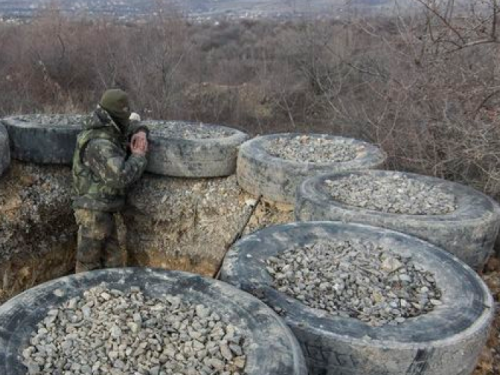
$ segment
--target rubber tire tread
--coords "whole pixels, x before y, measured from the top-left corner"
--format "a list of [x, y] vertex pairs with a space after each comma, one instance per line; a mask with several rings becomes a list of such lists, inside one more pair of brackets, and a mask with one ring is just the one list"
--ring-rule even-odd
[[284, 133], [257, 137], [243, 144], [240, 148], [237, 166], [237, 175], [240, 186], [249, 193], [256, 196], [262, 195], [265, 200], [282, 203], [293, 204], [297, 187], [306, 178], [320, 174], [336, 171], [376, 168], [383, 166], [387, 156], [381, 149], [368, 143], [348, 138], [322, 134], [308, 134], [309, 137], [343, 140], [351, 142], [355, 145], [365, 146], [366, 152], [363, 156], [351, 161], [343, 162], [315, 163], [298, 162], [274, 157], [266, 151], [265, 144], [277, 138], [301, 136], [299, 133]]
[[7, 129], [10, 139], [11, 154], [13, 159], [40, 164], [52, 164], [71, 165], [76, 144], [76, 138], [83, 128], [83, 124], [77, 124], [74, 126], [59, 126], [43, 125], [39, 123], [31, 121], [21, 121], [18, 117], [12, 116], [1, 120]]
[[[157, 134], [152, 130], [150, 134], [150, 151], [148, 155], [148, 162], [147, 171], [153, 173], [168, 176], [179, 177], [198, 178], [224, 177], [234, 174], [236, 170], [236, 162], [239, 146], [249, 138], [248, 135], [236, 129], [218, 125], [212, 125], [223, 129], [233, 134], [225, 137], [206, 139], [190, 139], [168, 138]], [[195, 123], [185, 122], [187, 125]]]
[[304, 181], [298, 189], [296, 198], [295, 215], [297, 221], [337, 221], [361, 223], [394, 230], [411, 235], [432, 243], [456, 256], [476, 270], [481, 270], [492, 253], [500, 225], [500, 206], [491, 198], [470, 187], [438, 178], [408, 173], [402, 173], [408, 178], [434, 185], [455, 196], [458, 207], [455, 211], [445, 215], [409, 215], [393, 214], [349, 206], [334, 200], [325, 188], [325, 181], [337, 179], [350, 175], [388, 176], [395, 172], [374, 170], [372, 171], [355, 171], [343, 173], [335, 173], [314, 177]]
[[51, 307], [59, 305], [93, 287], [105, 282], [111, 289], [126, 290], [133, 286], [139, 287], [147, 296], [160, 297], [164, 294], [181, 295], [183, 299], [196, 304], [202, 304], [226, 317], [235, 325], [243, 328], [252, 342], [247, 348], [247, 363], [244, 374], [251, 375], [307, 375], [304, 359], [297, 341], [289, 329], [274, 312], [257, 299], [233, 287], [222, 282], [182, 272], [133, 268], [101, 270], [69, 276], [40, 285], [17, 296], [0, 307], [0, 375], [26, 375], [26, 369], [21, 360], [20, 352], [28, 344], [30, 337], [38, 322], [44, 318]]
[[[487, 287], [475, 272], [455, 257], [431, 244], [404, 234], [365, 225], [334, 222], [309, 222], [305, 223], [294, 223], [267, 228], [244, 238], [231, 248], [222, 266], [221, 279], [256, 296], [272, 308], [281, 310], [285, 321], [292, 329], [301, 344], [311, 375], [337, 374], [348, 375], [471, 375], [488, 336], [488, 332], [494, 316], [494, 301]], [[351, 238], [370, 241], [412, 257], [414, 261], [432, 272], [442, 293], [441, 300], [443, 304], [431, 312], [405, 321], [397, 326], [372, 327], [354, 318], [335, 316], [308, 307], [297, 300], [278, 291], [272, 287], [272, 278], [266, 270], [266, 259], [292, 249], [313, 244], [319, 240], [324, 241]]]
[[5, 127], [0, 122], [0, 176], [9, 168], [11, 161], [10, 149], [9, 142], [9, 138], [8, 133]]

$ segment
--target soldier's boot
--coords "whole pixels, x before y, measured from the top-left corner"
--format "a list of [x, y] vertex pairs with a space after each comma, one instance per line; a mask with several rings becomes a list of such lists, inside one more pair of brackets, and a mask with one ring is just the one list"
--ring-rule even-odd
[[123, 267], [124, 265], [123, 255], [119, 245], [116, 223], [113, 219], [113, 226], [110, 237], [108, 237], [104, 246], [103, 262], [105, 268], [116, 268]]
[[111, 236], [113, 225], [113, 215], [109, 213], [99, 211], [83, 209], [78, 209], [74, 211], [78, 226], [79, 224], [78, 238], [77, 259], [75, 271], [76, 273], [88, 271], [101, 268], [104, 248], [107, 241]]

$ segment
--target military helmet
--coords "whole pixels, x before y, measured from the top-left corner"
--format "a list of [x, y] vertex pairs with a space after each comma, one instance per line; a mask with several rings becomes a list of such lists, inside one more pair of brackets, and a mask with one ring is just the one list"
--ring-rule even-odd
[[131, 111], [129, 99], [127, 93], [120, 89], [111, 89], [106, 91], [103, 95], [99, 104], [104, 109], [111, 115], [111, 117], [120, 121], [127, 121], [131, 115]]

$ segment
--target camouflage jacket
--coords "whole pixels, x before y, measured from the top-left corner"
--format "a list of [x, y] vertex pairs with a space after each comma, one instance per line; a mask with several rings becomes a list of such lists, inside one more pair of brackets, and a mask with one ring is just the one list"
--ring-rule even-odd
[[103, 211], [114, 212], [119, 211], [125, 203], [125, 191], [126, 187], [138, 180], [144, 171], [147, 163], [146, 156], [127, 155], [127, 138], [137, 130], [134, 124], [130, 124], [124, 133], [104, 109], [98, 107], [91, 117], [85, 121], [84, 130], [79, 134], [73, 160], [73, 208], [84, 208]]

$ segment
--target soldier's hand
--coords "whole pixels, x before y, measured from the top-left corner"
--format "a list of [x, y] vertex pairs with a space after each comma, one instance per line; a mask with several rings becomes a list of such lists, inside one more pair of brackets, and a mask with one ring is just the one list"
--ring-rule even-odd
[[136, 155], [145, 156], [148, 150], [148, 144], [146, 132], [140, 131], [139, 132], [133, 135], [131, 139], [131, 150], [132, 154]]

